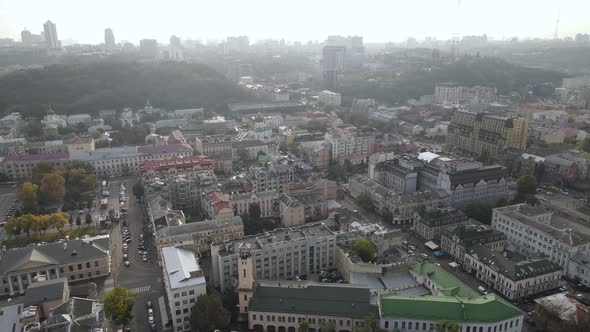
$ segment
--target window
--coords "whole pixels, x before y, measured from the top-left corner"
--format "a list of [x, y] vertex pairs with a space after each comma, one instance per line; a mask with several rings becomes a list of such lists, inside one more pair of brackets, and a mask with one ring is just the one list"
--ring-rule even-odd
[[73, 272], [72, 271], [74, 270], [72, 265], [69, 266], [69, 271]]
[[188, 313], [188, 308], [184, 308], [183, 311], [183, 313]]
[[175, 306], [180, 306], [180, 302], [178, 301], [176, 301], [175, 304]]
[[179, 297], [179, 293], [174, 293], [174, 298], [178, 298]]
[[389, 321], [385, 321], [384, 327], [387, 328], [389, 328]]
[[99, 262], [97, 261], [94, 262], [96, 268], [97, 267], [99, 266]]
[[181, 313], [181, 311], [179, 310], [177, 310], [175, 311], [176, 315], [180, 315]]
[[189, 290], [189, 295], [194, 295], [194, 290]]
[[78, 270], [81, 270], [82, 268], [82, 264], [78, 264]]
[[91, 266], [90, 262], [87, 262], [86, 264], [86, 268], [90, 268]]

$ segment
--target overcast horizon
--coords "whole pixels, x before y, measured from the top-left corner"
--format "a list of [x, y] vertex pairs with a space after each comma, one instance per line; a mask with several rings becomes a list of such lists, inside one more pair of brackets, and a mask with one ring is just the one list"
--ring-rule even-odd
[[247, 35], [251, 42], [266, 39], [284, 39], [288, 41], [323, 41], [329, 35], [361, 35], [366, 43], [391, 42], [404, 41], [411, 37], [422, 40], [426, 37], [435, 37], [440, 40], [449, 40], [456, 31], [461, 36], [486, 34], [496, 40], [511, 38], [553, 38], [558, 16], [560, 17], [559, 37], [573, 36], [577, 33], [590, 33], [590, 21], [585, 17], [590, 10], [590, 1], [578, 0], [551, 1], [547, 0], [520, 0], [516, 2], [508, 0], [462, 0], [458, 7], [458, 0], [426, 0], [402, 1], [366, 0], [361, 2], [327, 0], [319, 2], [301, 0], [290, 7], [282, 6], [271, 0], [237, 1], [226, 0], [210, 1], [169, 0], [165, 2], [149, 0], [132, 0], [122, 1], [106, 0], [88, 5], [82, 1], [68, 0], [41, 1], [29, 0], [0, 0], [0, 37], [20, 40], [20, 33], [25, 28], [36, 34], [43, 30], [43, 23], [50, 20], [57, 25], [58, 36], [61, 41], [75, 40], [80, 43], [102, 43], [104, 39], [104, 28], [112, 28], [117, 42], [124, 40], [137, 44], [140, 39], [153, 38], [166, 45], [171, 35], [176, 35], [185, 40], [220, 41], [229, 36]]

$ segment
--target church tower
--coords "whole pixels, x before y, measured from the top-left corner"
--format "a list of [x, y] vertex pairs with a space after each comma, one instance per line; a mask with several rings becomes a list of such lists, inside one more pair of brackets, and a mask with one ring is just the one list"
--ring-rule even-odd
[[240, 314], [247, 314], [249, 302], [254, 292], [254, 281], [253, 264], [251, 252], [251, 245], [247, 243], [241, 243], [239, 246], [238, 271], [238, 282], [239, 310]]

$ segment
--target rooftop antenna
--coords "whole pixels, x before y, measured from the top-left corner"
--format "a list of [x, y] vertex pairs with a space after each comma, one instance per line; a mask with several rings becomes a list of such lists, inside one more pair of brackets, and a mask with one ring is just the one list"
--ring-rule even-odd
[[451, 52], [453, 59], [453, 60], [457, 60], [458, 57], [459, 39], [460, 36], [458, 24], [459, 18], [459, 12], [461, 1], [462, 0], [458, 0], [457, 5], [457, 10], [455, 19], [456, 27], [455, 25], [456, 30], [457, 31], [453, 32], [451, 43]]

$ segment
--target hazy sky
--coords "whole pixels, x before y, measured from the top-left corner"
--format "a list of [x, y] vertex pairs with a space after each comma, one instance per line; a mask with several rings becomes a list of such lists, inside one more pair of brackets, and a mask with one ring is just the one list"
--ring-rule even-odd
[[184, 39], [218, 40], [235, 35], [248, 35], [251, 41], [268, 38], [292, 40], [324, 40], [327, 35], [362, 35], [366, 42], [401, 41], [413, 36], [420, 40], [427, 36], [434, 36], [440, 39], [449, 39], [456, 30], [461, 36], [486, 33], [496, 39], [512, 37], [553, 37], [558, 12], [561, 16], [559, 31], [562, 37], [581, 32], [590, 33], [590, 0], [462, 0], [458, 10], [456, 0], [307, 0], [290, 1], [270, 0], [164, 0], [0, 0], [0, 37], [9, 37], [20, 40], [20, 31], [24, 28], [38, 34], [47, 19], [56, 23], [59, 38], [63, 40], [73, 39], [83, 43], [96, 43], [103, 42], [105, 28], [112, 27], [117, 41], [126, 40], [136, 43], [143, 38], [155, 38], [164, 43], [168, 43], [170, 35], [175, 34]]

